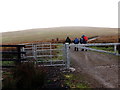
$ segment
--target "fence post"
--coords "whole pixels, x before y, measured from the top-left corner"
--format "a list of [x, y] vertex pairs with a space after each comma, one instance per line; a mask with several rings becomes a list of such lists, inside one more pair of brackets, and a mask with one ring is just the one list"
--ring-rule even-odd
[[[120, 54], [120, 45], [118, 45], [118, 54]], [[118, 42], [120, 43], [120, 37]]]
[[37, 54], [36, 49], [36, 45], [34, 43], [33, 47], [34, 53], [33, 51], [34, 55], [35, 63], [36, 65], [37, 55], [36, 57]]
[[[26, 54], [27, 53], [23, 54], [22, 55], [22, 56], [25, 60], [26, 56], [25, 58]], [[22, 47], [22, 51], [25, 52], [25, 47]]]
[[114, 45], [114, 51], [116, 54], [117, 50], [117, 45]]
[[69, 43], [65, 43], [66, 56], [66, 63], [67, 65], [66, 66], [68, 70], [70, 68], [70, 64], [69, 51]]
[[50, 56], [51, 54], [50, 58], [51, 60], [50, 64], [52, 65], [52, 50], [51, 52], [52, 46], [50, 42]]
[[32, 56], [34, 56], [34, 45], [32, 43]]
[[20, 59], [21, 61], [21, 55], [20, 51], [21, 53], [21, 48], [19, 47], [17, 47], [18, 57], [17, 64], [21, 62]]

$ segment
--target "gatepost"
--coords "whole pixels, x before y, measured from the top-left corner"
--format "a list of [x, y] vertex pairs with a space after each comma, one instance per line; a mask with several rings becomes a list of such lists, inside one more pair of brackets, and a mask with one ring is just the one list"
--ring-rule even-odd
[[65, 51], [66, 57], [66, 68], [69, 69], [70, 68], [70, 64], [69, 51], [69, 43], [65, 43], [65, 49], [66, 53]]

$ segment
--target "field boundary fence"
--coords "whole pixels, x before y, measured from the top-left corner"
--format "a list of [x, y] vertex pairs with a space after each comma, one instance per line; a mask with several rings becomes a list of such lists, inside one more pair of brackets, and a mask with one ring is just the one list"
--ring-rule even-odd
[[[0, 51], [1, 56], [2, 54], [5, 55], [3, 54], [10, 56], [8, 55], [12, 55], [16, 56], [16, 58], [12, 57], [14, 58], [3, 58], [3, 55], [1, 59], [0, 57], [0, 61], [14, 61], [18, 63], [25, 62], [30, 62], [28, 61], [32, 62], [37, 65], [44, 66], [62, 66], [68, 68], [70, 68], [70, 56], [69, 47], [77, 47], [79, 49], [84, 49], [92, 51], [100, 52], [105, 53], [107, 53], [120, 56], [120, 43], [98, 43], [82, 44], [69, 44], [67, 43], [63, 44], [59, 44], [47, 42], [45, 44], [45, 42], [43, 43], [29, 43], [18, 45], [0, 45], [0, 47], [5, 48], [9, 48], [13, 47], [16, 48], [16, 51], [4, 51], [6, 50]], [[97, 49], [93, 48], [90, 47], [93, 46], [111, 46], [113, 47], [113, 51], [112, 52], [104, 50]], [[3, 66], [2, 64], [2, 67], [13, 67], [11, 66]]]
[[[23, 58], [25, 56], [26, 52], [24, 50], [25, 45], [0, 45], [0, 46], [2, 50], [1, 52], [0, 50], [0, 54], [1, 56], [0, 61], [11, 61], [15, 61], [16, 64], [18, 64], [22, 61], [26, 60], [27, 59]], [[2, 65], [2, 62], [1, 63], [0, 67], [5, 68], [14, 67], [14, 65], [8, 65], [10, 66], [6, 65]], [[11, 50], [11, 48], [14, 48], [16, 50]], [[4, 47], [6, 49], [7, 47], [7, 50], [4, 50]]]

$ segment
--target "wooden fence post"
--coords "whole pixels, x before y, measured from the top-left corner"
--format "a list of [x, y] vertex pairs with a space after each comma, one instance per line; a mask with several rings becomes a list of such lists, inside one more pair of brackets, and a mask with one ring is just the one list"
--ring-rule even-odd
[[69, 51], [69, 43], [65, 43], [66, 56], [66, 68], [69, 69], [70, 68], [70, 64]]
[[17, 59], [17, 64], [21, 62], [20, 59], [21, 61], [21, 52], [20, 54], [21, 50], [21, 47], [17, 47], [17, 53], [18, 51], [17, 57], [18, 61]]
[[[120, 54], [120, 45], [118, 45], [118, 54]], [[119, 44], [120, 42], [120, 37], [119, 39]]]

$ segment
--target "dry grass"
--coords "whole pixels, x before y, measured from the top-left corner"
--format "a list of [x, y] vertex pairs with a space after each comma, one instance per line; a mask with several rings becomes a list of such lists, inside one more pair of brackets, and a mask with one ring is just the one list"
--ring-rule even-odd
[[88, 36], [88, 37], [97, 36], [107, 36], [105, 35], [109, 36], [118, 34], [118, 29], [116, 28], [104, 28], [88, 27], [59, 27], [55, 28], [51, 28], [35, 29], [21, 31], [11, 32], [2, 33], [2, 44], [14, 44], [31, 42], [40, 42], [44, 41], [42, 42], [51, 41], [53, 39], [59, 38], [61, 40], [66, 40], [64, 39], [68, 36], [72, 39], [74, 39], [76, 37], [80, 38], [82, 34], [83, 35], [84, 34]]
[[110, 36], [102, 36], [99, 38], [95, 40], [90, 42], [91, 43], [118, 43], [118, 36], [116, 35], [112, 35]]

